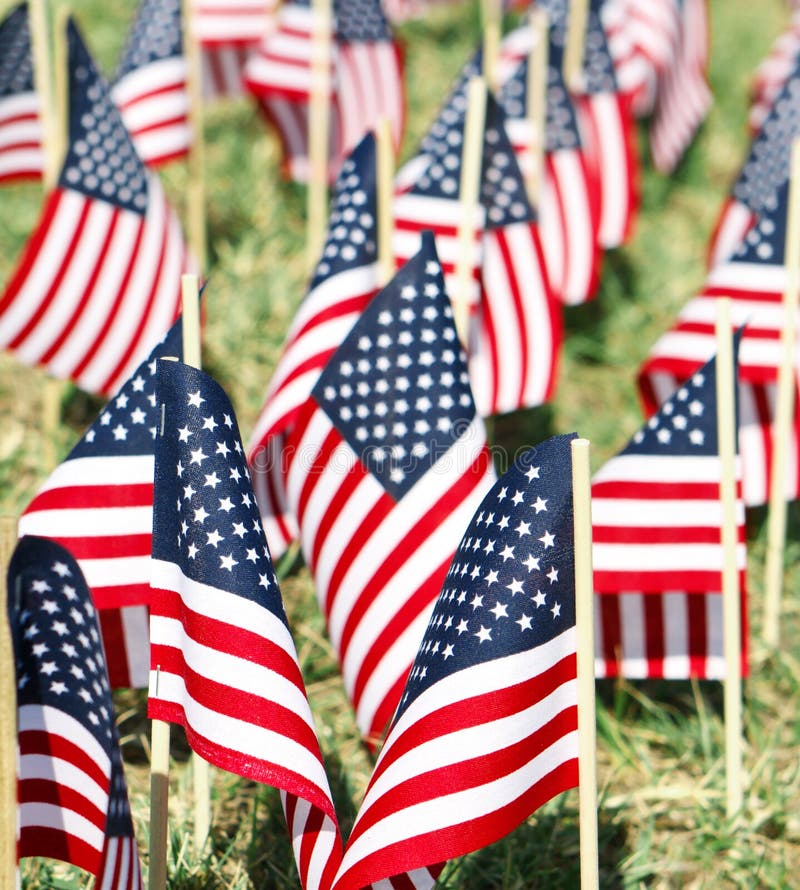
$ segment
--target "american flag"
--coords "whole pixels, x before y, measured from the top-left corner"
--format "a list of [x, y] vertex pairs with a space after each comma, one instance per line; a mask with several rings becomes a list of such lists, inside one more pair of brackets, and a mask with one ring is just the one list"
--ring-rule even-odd
[[[583, 154], [589, 169], [590, 178], [600, 189], [600, 213], [598, 239], [602, 248], [614, 248], [623, 243], [630, 233], [638, 203], [639, 164], [631, 97], [619, 89], [607, 40], [600, 16], [603, 0], [593, 0], [588, 13], [584, 54], [582, 91], [571, 97], [579, 128]], [[551, 39], [563, 56], [570, 6], [563, 0], [547, 0], [536, 5], [546, 10], [552, 26]], [[526, 58], [531, 48], [531, 29], [526, 25], [505, 42], [505, 55], [500, 70], [513, 74], [513, 68]]]
[[0, 344], [25, 364], [41, 365], [56, 378], [67, 378], [88, 391], [111, 395], [117, 390], [144, 355], [175, 320], [180, 304], [180, 274], [187, 269], [186, 249], [178, 220], [168, 205], [158, 179], [147, 171], [137, 156], [104, 83], [96, 69], [72, 21], [68, 27], [69, 79], [69, 146], [57, 187], [47, 196], [41, 217], [0, 300]]
[[469, 370], [476, 406], [482, 416], [534, 407], [547, 401], [553, 393], [562, 339], [562, 310], [549, 285], [536, 217], [528, 202], [523, 179], [505, 129], [505, 116], [491, 97], [488, 103], [480, 199], [485, 211], [485, 222], [482, 240], [481, 297], [470, 342]]
[[292, 321], [281, 356], [267, 390], [263, 407], [251, 436], [248, 457], [265, 532], [274, 558], [278, 558], [299, 532], [285, 501], [283, 452], [286, 436], [316, 383], [323, 368], [378, 289], [376, 214], [376, 147], [374, 135], [368, 133], [345, 161], [338, 178], [333, 199], [326, 242], [307, 294]]
[[[551, 26], [548, 75], [544, 170], [537, 213], [548, 276], [555, 295], [565, 304], [581, 303], [593, 296], [599, 283], [601, 252], [599, 244], [601, 185], [595, 178], [584, 153], [575, 107], [563, 80], [561, 68], [563, 51], [553, 38], [554, 30]], [[508, 118], [508, 133], [523, 169], [530, 163], [531, 134], [527, 119], [527, 50], [531, 37], [531, 29], [523, 28], [509, 34], [503, 41], [501, 56], [507, 60], [499, 101]]]
[[300, 529], [303, 552], [312, 573], [360, 732], [375, 745], [391, 718], [449, 562], [463, 528], [494, 477], [483, 425], [474, 408], [464, 356], [459, 344], [431, 233], [424, 233], [421, 250], [369, 304], [324, 369], [288, 441], [287, 495]]
[[146, 687], [149, 673], [148, 618], [153, 492], [154, 440], [159, 420], [155, 396], [156, 359], [161, 356], [182, 356], [182, 326], [179, 318], [167, 336], [139, 366], [64, 460], [52, 473], [20, 517], [19, 532], [54, 539], [67, 548], [79, 564], [90, 588], [94, 606], [98, 608], [112, 687]]
[[680, 161], [706, 116], [713, 100], [707, 78], [709, 35], [707, 0], [680, 0], [681, 37], [677, 55], [659, 80], [656, 100], [650, 127], [650, 149], [655, 168], [664, 173], [671, 173]]
[[67, 551], [55, 542], [27, 535], [18, 543], [8, 571], [9, 618], [14, 644], [18, 706], [20, 855], [59, 858], [96, 875], [96, 887], [118, 890], [140, 890], [142, 883], [104, 655], [94, 608], [80, 569]]
[[191, 7], [193, 33], [201, 48], [201, 78], [203, 95], [207, 100], [239, 96], [245, 94], [244, 73], [247, 62], [261, 40], [274, 26], [275, 0], [192, 0]]
[[120, 110], [124, 124], [130, 134], [140, 158], [153, 167], [188, 153], [190, 146], [189, 101], [186, 82], [187, 68], [183, 48], [180, 0], [141, 0], [111, 90], [112, 97]]
[[[382, 117], [389, 120], [395, 148], [401, 145], [405, 120], [405, 103], [402, 56], [378, 0], [333, 0], [334, 31], [332, 47], [332, 104], [330, 128], [330, 177], [335, 177], [345, 157], [369, 130], [374, 128]], [[246, 67], [246, 85], [258, 98], [266, 114], [275, 125], [283, 144], [287, 170], [293, 178], [304, 182], [308, 177], [308, 102], [311, 86], [311, 60], [313, 16], [309, 0], [302, 0], [281, 6], [275, 31], [267, 36]]]
[[577, 692], [570, 436], [557, 436], [524, 453], [488, 493], [466, 530], [451, 563], [349, 839], [333, 890], [349, 890], [479, 849], [509, 833], [543, 803], [578, 784]]
[[761, 128], [751, 144], [747, 157], [716, 222], [709, 247], [709, 265], [713, 267], [729, 259], [760, 215], [775, 210], [778, 190], [789, 180], [791, 144], [800, 133], [800, 55], [793, 67]]
[[[704, 289], [684, 306], [672, 328], [656, 342], [639, 371], [639, 386], [648, 411], [652, 409], [712, 356], [715, 349], [714, 325], [718, 297], [731, 297], [731, 320], [735, 326], [747, 325], [742, 337], [739, 359], [740, 450], [743, 464], [743, 489], [745, 505], [751, 506], [767, 503], [770, 481], [777, 371], [781, 358], [780, 339], [784, 316], [782, 297], [786, 284], [784, 261], [788, 184], [785, 180], [777, 189], [733, 256], [710, 271]], [[786, 497], [794, 500], [800, 492], [800, 420], [796, 411], [790, 442]]]
[[752, 100], [748, 120], [751, 131], [756, 135], [767, 118], [775, 101], [782, 90], [787, 80], [795, 69], [800, 55], [800, 10], [794, 10], [788, 27], [775, 41], [766, 58], [759, 64], [754, 76], [751, 91]]
[[[722, 577], [724, 554], [721, 541], [722, 505], [720, 498], [721, 466], [717, 432], [716, 361], [714, 357], [691, 376], [638, 431], [624, 449], [601, 468], [592, 481], [592, 504], [594, 585], [598, 595], [596, 612], [597, 672], [602, 676], [709, 678], [725, 675], [722, 645]], [[742, 599], [746, 564], [744, 517], [740, 474], [737, 480], [736, 520], [738, 527], [737, 565]]]
[[341, 843], [319, 744], [265, 536], [261, 525], [234, 413], [223, 390], [205, 373], [177, 362], [158, 362], [157, 399], [163, 420], [156, 441], [152, 570], [150, 718], [183, 724], [191, 747], [212, 763], [231, 772], [282, 789], [303, 887], [328, 885], [341, 857]]
[[33, 66], [27, 5], [23, 3], [13, 8], [0, 23], [0, 183], [16, 180], [40, 178], [43, 168], [42, 135], [39, 115], [40, 105], [33, 78]]

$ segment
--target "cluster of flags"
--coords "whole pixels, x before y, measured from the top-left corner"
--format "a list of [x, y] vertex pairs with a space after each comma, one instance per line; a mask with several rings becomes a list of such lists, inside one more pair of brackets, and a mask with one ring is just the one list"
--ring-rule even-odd
[[[639, 197], [634, 118], [651, 114], [651, 152], [658, 169], [673, 169], [708, 108], [704, 0], [595, 0], [590, 4], [580, 87], [563, 79], [569, 7], [560, 0], [540, 2], [549, 19], [541, 183], [532, 196], [525, 173], [537, 162], [528, 116], [533, 28], [525, 25], [504, 39], [485, 109], [465, 330], [457, 330], [453, 310], [469, 80], [485, 71], [483, 52], [471, 57], [416, 153], [396, 176], [392, 200], [394, 276], [386, 283], [379, 266], [375, 122], [388, 116], [397, 145], [405, 123], [401, 55], [384, 12], [372, 1], [333, 3], [330, 84], [334, 113], [330, 157], [336, 182], [327, 239], [245, 451], [231, 403], [213, 379], [181, 362], [180, 275], [193, 267], [178, 224], [152, 168], [190, 150], [181, 5], [144, 0], [111, 87], [101, 77], [73, 23], [67, 28], [70, 133], [60, 177], [0, 302], [0, 343], [20, 357], [111, 401], [28, 506], [20, 521], [21, 542], [8, 576], [19, 690], [21, 854], [53, 853], [98, 875], [98, 886], [138, 888], [141, 882], [108, 686], [149, 685], [149, 716], [182, 724], [194, 749], [221, 768], [279, 787], [303, 887], [342, 890], [392, 880], [392, 886], [431, 887], [444, 862], [507, 834], [540, 804], [578, 783], [574, 577], [570, 436], [556, 437], [524, 454], [497, 480], [483, 418], [541, 404], [554, 393], [564, 305], [588, 300], [598, 284], [602, 252], [629, 237]], [[778, 332], [770, 308], [782, 291], [789, 138], [794, 126], [794, 69], [758, 94], [776, 93], [717, 231], [708, 286], [655, 347], [639, 378], [655, 414], [593, 480], [597, 676], [721, 678], [721, 513], [713, 327], [715, 298], [733, 294], [738, 335], [742, 438], [737, 563], [744, 598], [744, 503], [758, 503], [770, 469], [764, 461]], [[291, 175], [304, 177], [315, 21], [309, 5], [194, 4], [191, 31], [200, 42], [208, 95], [247, 87], [281, 131]], [[273, 563], [295, 540], [303, 549], [361, 735], [380, 754], [351, 836], [344, 845]], [[0, 178], [37, 174], [41, 150], [26, 12], [18, 6], [0, 27]], [[61, 747], [84, 788], [65, 796], [33, 779], [46, 747]], [[738, 225], [737, 247], [721, 246]]]

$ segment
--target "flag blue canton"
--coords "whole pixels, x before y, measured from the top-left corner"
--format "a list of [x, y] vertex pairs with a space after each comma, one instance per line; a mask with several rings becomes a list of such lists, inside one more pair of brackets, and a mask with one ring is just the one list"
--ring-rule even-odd
[[116, 77], [118, 79], [127, 74], [154, 62], [169, 58], [179, 57], [183, 55], [181, 16], [181, 5], [179, 0], [144, 0], [139, 7], [133, 27], [122, 55]]
[[576, 434], [557, 436], [525, 452], [494, 486], [479, 507], [457, 549], [412, 668], [395, 720], [418, 695], [441, 679], [468, 667], [540, 646], [575, 624], [574, 583], [574, 539], [572, 510], [570, 442]]
[[[716, 358], [712, 358], [672, 395], [631, 439], [620, 454], [637, 454], [675, 456], [713, 456], [719, 453], [717, 429], [716, 402]], [[738, 346], [742, 333], [741, 328], [734, 336], [734, 355], [738, 355]]]
[[142, 362], [113, 399], [109, 402], [83, 437], [75, 446], [67, 458], [126, 456], [152, 454], [160, 415], [157, 406], [155, 387], [157, 358], [167, 356], [182, 357], [182, 325], [180, 317], [161, 342], [153, 350], [146, 360]]
[[33, 69], [28, 14], [26, 4], [21, 4], [13, 9], [0, 24], [0, 97], [9, 96], [34, 90]]
[[157, 400], [163, 414], [163, 427], [156, 440], [153, 558], [176, 564], [189, 579], [260, 603], [286, 623], [279, 590], [253, 491], [237, 424], [230, 402], [218, 384], [203, 372], [180, 363], [162, 360], [157, 363]]
[[338, 176], [333, 197], [326, 243], [311, 284], [311, 291], [324, 279], [341, 272], [367, 265], [375, 261], [377, 257], [376, 228], [376, 148], [374, 135], [368, 132], [344, 163]]
[[486, 210], [487, 228], [498, 228], [519, 222], [536, 220], [536, 215], [528, 201], [524, 181], [505, 127], [505, 114], [490, 94], [487, 100], [487, 110], [480, 197], [481, 202]]
[[464, 355], [458, 338], [431, 232], [423, 232], [421, 250], [398, 273], [385, 289], [376, 295], [321, 374], [312, 395], [366, 467], [396, 500], [402, 498], [436, 461], [442, 457], [473, 420], [475, 412]]
[[336, 24], [336, 38], [339, 43], [357, 43], [387, 41], [391, 40], [391, 32], [378, 0], [334, 0], [333, 8]]
[[457, 200], [460, 184], [462, 147], [467, 105], [467, 86], [470, 79], [482, 74], [482, 54], [479, 49], [462, 69], [447, 101], [421, 142], [420, 151], [430, 157], [430, 163], [411, 189], [411, 193]]
[[776, 210], [779, 191], [789, 179], [791, 147], [793, 141], [800, 133], [800, 59], [798, 64], [789, 76], [781, 91], [775, 100], [768, 116], [752, 143], [747, 159], [732, 190], [734, 198], [743, 203], [756, 214]]
[[133, 835], [133, 826], [127, 788], [119, 746], [115, 743], [111, 752], [111, 785], [109, 796], [107, 819], [105, 833], [110, 837], [129, 837]]
[[783, 265], [787, 220], [789, 181], [785, 180], [762, 210], [753, 226], [749, 229], [732, 256], [735, 261], [771, 265]]
[[63, 547], [47, 539], [25, 536], [20, 541], [9, 568], [9, 616], [15, 639], [18, 707], [34, 704], [51, 706], [69, 714], [87, 728], [110, 755], [113, 740], [113, 708], [97, 618], [85, 580], [76, 563]]
[[[587, 93], [616, 92], [617, 84], [613, 64], [599, 12], [605, 0], [592, 0], [587, 15], [583, 60], [584, 85]], [[550, 24], [551, 53], [554, 57], [554, 62], [560, 68], [563, 63], [563, 55], [566, 43], [569, 14], [569, 0], [538, 0], [537, 7], [547, 11]]]
[[[547, 75], [548, 79], [546, 111], [545, 138], [545, 149], [549, 153], [561, 150], [579, 149], [581, 145], [576, 116], [562, 76], [560, 58], [557, 64], [554, 57], [553, 49], [551, 40], [551, 50]], [[524, 58], [503, 86], [499, 96], [499, 102], [510, 119], [525, 119], [527, 111], [527, 84], [528, 60]]]
[[69, 62], [69, 146], [59, 182], [61, 186], [141, 215], [145, 214], [148, 203], [148, 181], [146, 171], [134, 148], [116, 107], [110, 97], [106, 83], [97, 70], [74, 24], [70, 20], [67, 31]]

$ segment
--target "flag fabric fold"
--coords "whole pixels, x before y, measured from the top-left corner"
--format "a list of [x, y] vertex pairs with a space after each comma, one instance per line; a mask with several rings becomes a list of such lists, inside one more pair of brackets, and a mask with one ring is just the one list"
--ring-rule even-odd
[[27, 535], [19, 541], [9, 566], [7, 606], [14, 647], [17, 686], [19, 807], [19, 850], [21, 857], [45, 856], [64, 860], [95, 875], [96, 886], [116, 890], [139, 890], [143, 887], [105, 661], [96, 614], [80, 569], [69, 553], [56, 542]]
[[88, 584], [99, 617], [112, 687], [147, 687], [149, 671], [148, 625], [155, 433], [160, 422], [155, 395], [156, 359], [162, 356], [182, 356], [182, 326], [179, 318], [163, 341], [143, 361], [100, 414], [63, 462], [54, 470], [21, 515], [18, 532], [53, 539], [68, 550], [77, 561]]
[[167, 202], [160, 182], [141, 163], [109, 94], [72, 21], [68, 26], [69, 90], [69, 141], [66, 158], [56, 187], [46, 197], [41, 216], [0, 299], [0, 345], [26, 364], [42, 366], [55, 377], [69, 379], [87, 391], [112, 395], [175, 319], [180, 307], [180, 275], [190, 266], [179, 222]]
[[479, 849], [509, 833], [543, 803], [578, 784], [577, 700], [573, 533], [570, 444], [573, 435], [555, 437], [523, 453], [486, 495], [465, 530], [446, 575], [346, 847], [333, 890], [353, 890]]
[[[711, 358], [668, 398], [621, 452], [606, 463], [595, 476], [592, 483], [593, 561], [596, 604], [597, 674], [603, 676], [686, 678], [719, 678], [724, 676], [722, 625], [722, 575], [725, 556], [722, 545], [721, 462], [717, 434], [716, 359]], [[736, 558], [742, 602], [745, 598], [746, 549], [740, 465], [737, 459], [737, 492], [736, 515], [738, 538]], [[735, 352], [742, 335], [736, 333]]]
[[268, 387], [263, 406], [250, 439], [248, 460], [267, 538], [274, 558], [279, 558], [298, 533], [296, 522], [286, 502], [284, 449], [287, 437], [329, 358], [339, 346], [378, 289], [379, 272], [377, 261], [376, 148], [374, 135], [368, 132], [343, 164], [333, 196], [326, 242], [306, 296], [298, 309], [287, 333], [283, 351]]
[[463, 352], [460, 348], [432, 235], [425, 233], [420, 251], [370, 303], [324, 368], [290, 436], [286, 494], [298, 523], [304, 556], [310, 568], [359, 729], [370, 744], [376, 746], [395, 709], [406, 676], [458, 538], [474, 508], [494, 479], [483, 423], [475, 411]]
[[156, 439], [152, 562], [150, 718], [182, 724], [192, 748], [216, 766], [250, 779], [281, 789], [303, 887], [328, 886], [341, 856], [341, 844], [332, 799], [300, 668], [254, 496], [233, 409], [219, 385], [203, 372], [177, 362], [159, 361], [156, 394], [162, 420]]
[[11, 10], [0, 23], [0, 183], [41, 178], [44, 166], [39, 98], [35, 88], [27, 3], [22, 3]]

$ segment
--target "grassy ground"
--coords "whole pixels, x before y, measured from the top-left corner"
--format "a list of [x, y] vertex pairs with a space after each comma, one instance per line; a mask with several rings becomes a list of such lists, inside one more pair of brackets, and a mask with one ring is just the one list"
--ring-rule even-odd
[[[745, 687], [746, 810], [735, 826], [725, 820], [721, 690], [718, 684], [600, 682], [598, 687], [601, 883], [606, 888], [800, 887], [800, 669], [797, 555], [800, 514], [794, 505], [790, 512], [790, 538], [781, 652], [767, 653], [759, 643], [764, 527], [763, 510], [748, 516], [753, 666]], [[573, 428], [592, 440], [594, 467], [623, 445], [641, 422], [633, 377], [648, 349], [703, 280], [705, 247], [717, 209], [746, 149], [746, 97], [751, 72], [789, 16], [780, 0], [712, 0], [714, 110], [683, 164], [672, 178], [658, 175], [645, 163], [641, 212], [634, 237], [625, 248], [606, 255], [601, 292], [593, 304], [567, 310], [567, 337], [557, 394], [551, 405], [496, 420], [496, 443], [512, 449]], [[290, 318], [304, 291], [303, 190], [278, 178], [279, 150], [247, 102], [211, 112], [208, 122], [208, 220], [212, 255], [204, 363], [232, 395], [243, 431], [252, 426]], [[170, 888], [294, 888], [297, 882], [276, 792], [215, 770], [212, 837], [200, 853], [191, 847], [191, 800], [186, 745], [174, 731]], [[63, 456], [92, 417], [98, 403], [67, 387], [62, 390], [62, 421], [52, 436], [42, 435], [43, 376], [3, 356], [0, 360], [0, 511], [21, 511], [57, 459]], [[306, 570], [298, 567], [282, 585], [345, 832], [350, 826], [372, 762], [357, 738]], [[441, 883], [448, 888], [571, 888], [577, 886], [577, 796], [569, 792], [542, 809], [508, 839], [448, 866]], [[460, 3], [400, 29], [407, 42], [409, 114], [408, 154], [427, 125], [478, 33], [476, 9]], [[138, 836], [146, 847], [148, 802], [148, 727], [143, 695], [124, 691], [116, 696]], [[4, 189], [0, 195], [0, 280], [5, 281], [39, 210], [41, 193], [36, 185]], [[74, 6], [92, 50], [110, 71], [133, 6], [86, 0]], [[25, 864], [25, 887], [80, 887], [84, 881], [69, 870], [38, 861]], [[181, 208], [186, 172], [176, 164], [166, 173], [167, 189]]]

